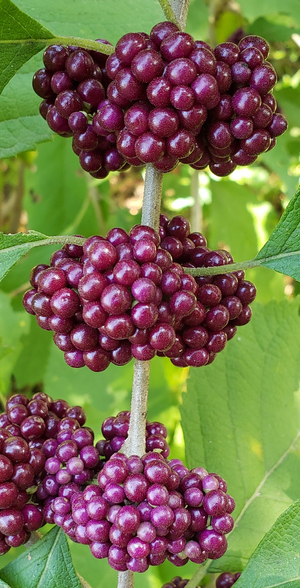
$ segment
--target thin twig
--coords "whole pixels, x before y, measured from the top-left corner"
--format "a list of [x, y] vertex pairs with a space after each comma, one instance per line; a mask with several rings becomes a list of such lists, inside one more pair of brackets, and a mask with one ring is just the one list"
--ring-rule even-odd
[[207, 562], [199, 568], [198, 569], [186, 585], [186, 588], [196, 588], [201, 585], [200, 584], [201, 580], [203, 579], [207, 572], [207, 570], [211, 562], [211, 560], [207, 560]]
[[[150, 366], [150, 361], [143, 361], [135, 360], [132, 392], [130, 425], [127, 439], [121, 450], [127, 455], [137, 455], [142, 456], [145, 452], [145, 443], [146, 421]], [[142, 218], [142, 224], [149, 226], [158, 232], [159, 224], [162, 184], [162, 174], [155, 170], [156, 169], [150, 164], [146, 166]], [[132, 572], [128, 571], [118, 573], [118, 588], [134, 588], [134, 577]]]

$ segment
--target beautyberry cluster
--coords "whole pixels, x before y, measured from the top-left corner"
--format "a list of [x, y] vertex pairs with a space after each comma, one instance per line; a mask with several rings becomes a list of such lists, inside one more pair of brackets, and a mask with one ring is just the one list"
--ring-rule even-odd
[[[216, 581], [216, 588], [230, 588], [237, 581], [241, 574], [241, 573], [232, 574], [229, 572], [225, 572], [218, 577]], [[185, 587], [189, 581], [188, 579], [183, 579], [177, 576], [170, 581], [164, 584], [161, 588], [185, 588]]]
[[[96, 446], [99, 452], [99, 455], [108, 459], [114, 454], [120, 451], [128, 435], [130, 419], [130, 411], [124, 411], [119, 413], [116, 417], [108, 417], [103, 423], [101, 428], [104, 439], [99, 441]], [[146, 452], [151, 452], [155, 451], [160, 452], [165, 459], [169, 456], [170, 450], [166, 440], [167, 432], [166, 426], [159, 422], [152, 422], [146, 421]]]
[[45, 393], [36, 393], [30, 401], [24, 394], [16, 394], [7, 401], [5, 413], [0, 414], [0, 555], [6, 553], [10, 547], [17, 547], [28, 541], [31, 531], [37, 530], [47, 522], [54, 523], [54, 513], [51, 507], [54, 498], [61, 495], [70, 487], [80, 491], [83, 484], [90, 480], [100, 468], [99, 453], [93, 445], [93, 432], [84, 426], [86, 418], [83, 410], [80, 406], [70, 407], [65, 400], [54, 400]]
[[196, 41], [188, 34], [179, 30], [173, 22], [163, 22], [154, 26], [150, 33], [127, 33], [119, 40], [113, 53], [108, 57], [100, 52], [88, 51], [75, 47], [49, 46], [44, 53], [44, 68], [36, 72], [33, 81], [34, 91], [43, 98], [40, 111], [53, 131], [63, 136], [73, 136], [73, 150], [78, 155], [81, 166], [97, 178], [105, 178], [109, 172], [152, 163], [159, 172], [169, 172], [181, 162], [199, 170], [208, 167], [217, 175], [224, 176], [232, 172], [237, 165], [248, 165], [254, 162], [258, 155], [273, 148], [277, 137], [287, 129], [287, 121], [278, 111], [272, 91], [277, 79], [273, 66], [267, 61], [269, 46], [263, 38], [255, 36], [244, 37], [239, 43], [225, 42], [213, 49], [204, 41]]
[[118, 571], [145, 572], [150, 565], [159, 565], [167, 559], [177, 566], [182, 566], [190, 560], [200, 564], [208, 558], [217, 559], [225, 553], [227, 546], [225, 535], [231, 531], [234, 523], [231, 514], [235, 506], [233, 498], [227, 494], [227, 484], [218, 474], [210, 474], [202, 468], [195, 468], [189, 471], [179, 459], [168, 461], [160, 453], [150, 452], [140, 458], [136, 456], [126, 457], [122, 452], [112, 456], [106, 463], [98, 475], [98, 485], [87, 486], [83, 493], [74, 492], [69, 498], [65, 497], [64, 501], [56, 499], [53, 503], [54, 512], [61, 515], [61, 521], [56, 520], [72, 540], [88, 545], [94, 557], [101, 559], [107, 557], [109, 565]]
[[233, 261], [231, 255], [224, 250], [212, 251], [207, 247], [205, 238], [199, 233], [191, 233], [189, 222], [183, 217], [176, 217], [169, 221], [166, 216], [161, 216], [160, 235], [147, 226], [136, 225], [127, 233], [122, 229], [117, 228], [110, 230], [106, 237], [94, 236], [87, 239], [82, 247], [77, 245], [66, 245], [51, 256], [50, 266], [40, 264], [33, 268], [30, 277], [32, 288], [24, 294], [23, 303], [27, 312], [36, 316], [38, 324], [45, 329], [54, 331], [54, 342], [64, 353], [65, 360], [69, 366], [79, 368], [85, 365], [96, 373], [105, 370], [111, 362], [117, 365], [126, 365], [132, 357], [143, 361], [152, 359], [156, 354], [169, 357], [174, 365], [181, 367], [199, 367], [211, 363], [226, 344], [235, 334], [237, 326], [247, 324], [251, 317], [250, 303], [254, 300], [256, 293], [255, 286], [244, 279], [244, 272], [194, 278], [184, 272], [184, 267], [202, 267], [225, 266]]

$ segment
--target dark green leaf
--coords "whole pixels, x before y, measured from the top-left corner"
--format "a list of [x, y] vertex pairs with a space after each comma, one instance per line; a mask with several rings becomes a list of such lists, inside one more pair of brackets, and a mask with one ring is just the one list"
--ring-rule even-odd
[[282, 586], [286, 588], [299, 588], [300, 584], [300, 536], [299, 532], [300, 522], [300, 500], [298, 500], [282, 514], [262, 540], [251, 557], [248, 564], [239, 581], [235, 584], [236, 588], [272, 588]]
[[2, 580], [9, 583], [10, 588], [81, 588], [81, 584], [75, 571], [72, 562], [65, 534], [61, 529], [55, 527], [43, 537], [39, 542], [22, 554], [15, 560], [2, 569], [0, 573]]
[[34, 55], [40, 51], [48, 43], [43, 40], [54, 38], [52, 33], [22, 11], [9, 0], [0, 0], [0, 93], [9, 81], [22, 66], [25, 63]]
[[36, 246], [36, 242], [48, 239], [45, 235], [31, 231], [27, 234], [22, 233], [14, 234], [6, 234], [0, 233], [0, 281], [16, 263], [22, 257], [30, 250], [32, 246]]
[[[300, 279], [300, 188], [289, 204], [284, 214], [267, 242], [255, 258], [261, 261], [261, 265], [285, 274], [299, 281]], [[267, 259], [272, 257], [274, 259]]]
[[270, 303], [265, 306], [254, 304], [252, 321], [245, 327], [239, 328], [236, 336], [210, 366], [200, 369], [191, 369], [188, 381], [188, 393], [183, 395], [182, 422], [185, 440], [187, 461], [190, 468], [199, 465], [219, 474], [227, 480], [229, 492], [237, 502], [233, 516], [237, 524], [229, 538], [229, 548], [225, 555], [211, 566], [212, 571], [239, 571], [244, 567], [259, 542], [280, 514], [300, 496], [299, 382], [300, 374], [300, 331], [299, 298], [292, 302]]

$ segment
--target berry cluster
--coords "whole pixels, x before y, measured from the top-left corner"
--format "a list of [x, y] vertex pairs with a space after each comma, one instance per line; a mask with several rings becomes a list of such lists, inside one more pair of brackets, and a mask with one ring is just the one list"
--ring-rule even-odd
[[[108, 417], [103, 423], [101, 428], [104, 439], [99, 441], [96, 446], [99, 452], [99, 455], [108, 459], [114, 454], [120, 451], [128, 435], [130, 419], [130, 411], [124, 411], [119, 413], [116, 417]], [[146, 421], [146, 452], [159, 451], [164, 458], [169, 457], [170, 449], [166, 441], [167, 433], [167, 429], [161, 422], [152, 422]]]
[[[218, 577], [216, 581], [216, 588], [230, 588], [237, 581], [241, 574], [241, 573], [232, 574], [229, 572], [225, 572]], [[185, 588], [185, 587], [189, 581], [188, 579], [183, 579], [177, 576], [170, 581], [164, 584], [161, 588]]]
[[233, 521], [231, 514], [235, 506], [233, 498], [227, 494], [227, 484], [218, 474], [210, 474], [202, 468], [195, 468], [189, 471], [179, 459], [168, 461], [161, 454], [150, 452], [140, 458], [136, 456], [127, 457], [119, 452], [107, 461], [98, 476], [98, 485], [91, 485], [85, 488], [84, 492], [74, 492], [69, 498], [55, 499], [53, 503], [53, 511], [61, 517], [55, 520], [74, 541], [88, 545], [94, 557], [101, 559], [107, 557], [109, 565], [118, 571], [145, 572], [150, 565], [159, 565], [167, 559], [178, 567], [190, 561], [200, 564], [208, 558], [217, 559], [225, 553], [227, 546], [225, 535], [233, 529]]
[[69, 366], [79, 368], [85, 365], [90, 369], [97, 372], [105, 370], [111, 362], [117, 365], [126, 365], [132, 357], [143, 361], [152, 359], [156, 354], [169, 357], [174, 365], [181, 367], [198, 367], [209, 364], [235, 334], [238, 325], [245, 325], [251, 318], [250, 303], [255, 299], [256, 289], [252, 283], [244, 280], [244, 272], [194, 278], [184, 272], [184, 267], [202, 267], [223, 266], [234, 261], [229, 253], [222, 250], [212, 251], [207, 247], [205, 238], [199, 233], [191, 233], [188, 220], [179, 216], [170, 220], [161, 215], [160, 237], [151, 227], [135, 225], [128, 234], [122, 229], [117, 228], [110, 230], [105, 239], [98, 236], [88, 238], [83, 246], [67, 245], [52, 255], [50, 267], [43, 264], [37, 265], [31, 272], [30, 281], [33, 288], [24, 294], [23, 303], [27, 312], [36, 316], [38, 324], [45, 329], [54, 331], [54, 342], [64, 353], [65, 360]]
[[[83, 485], [94, 476], [95, 472], [91, 470], [100, 464], [98, 451], [93, 446], [93, 432], [84, 426], [86, 418], [83, 410], [80, 406], [70, 407], [65, 400], [55, 400], [43, 393], [36, 393], [30, 401], [24, 394], [16, 394], [6, 402], [6, 411], [0, 415], [0, 555], [6, 553], [10, 547], [18, 547], [29, 539], [31, 531], [35, 531], [47, 522], [54, 523], [54, 515], [51, 505], [55, 496], [60, 495], [69, 485], [79, 491]], [[79, 450], [80, 458], [76, 457]]]
[[232, 585], [238, 580], [241, 575], [241, 572], [236, 572], [238, 573], [233, 574], [229, 572], [225, 572], [221, 574], [220, 575], [216, 581], [216, 588], [231, 588]]
[[73, 150], [78, 155], [81, 166], [97, 178], [105, 178], [109, 172], [152, 163], [159, 172], [169, 172], [181, 162], [199, 170], [209, 166], [215, 175], [224, 176], [232, 172], [237, 165], [248, 165], [254, 162], [259, 154], [274, 148], [277, 137], [287, 129], [285, 117], [276, 112], [277, 104], [271, 92], [277, 80], [275, 70], [266, 59], [269, 51], [268, 43], [259, 36], [246, 36], [237, 44], [230, 42], [223, 43], [213, 49], [204, 41], [196, 41], [169, 21], [154, 26], [150, 33], [127, 33], [119, 40], [113, 53], [108, 57], [100, 52], [83, 50], [77, 47], [49, 46], [44, 53], [44, 68], [36, 72], [33, 81], [34, 91], [43, 98], [40, 111], [53, 131], [63, 136], [73, 136]]

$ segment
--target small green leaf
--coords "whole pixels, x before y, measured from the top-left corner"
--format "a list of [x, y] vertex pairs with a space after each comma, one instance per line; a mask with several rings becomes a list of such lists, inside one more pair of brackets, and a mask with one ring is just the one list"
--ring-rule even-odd
[[300, 536], [299, 532], [300, 522], [300, 500], [298, 500], [282, 514], [262, 540], [251, 557], [248, 564], [241, 577], [235, 585], [238, 588], [272, 588], [282, 586], [286, 588], [299, 588], [300, 584]]
[[290, 276], [298, 281], [300, 280], [300, 187], [291, 201], [281, 219], [267, 242], [259, 252], [255, 259], [260, 261], [261, 265]]
[[22, 11], [9, 0], [0, 0], [0, 93], [9, 81], [22, 66], [25, 63], [34, 55], [40, 51], [48, 43], [43, 41], [55, 37], [52, 33]]
[[43, 234], [31, 231], [27, 234], [22, 233], [14, 234], [6, 234], [0, 233], [0, 280], [5, 277], [9, 271], [17, 262], [23, 256], [30, 250], [32, 246], [36, 246], [37, 241], [44, 240], [48, 238]]
[[0, 573], [2, 580], [9, 583], [9, 588], [81, 588], [81, 584], [73, 566], [65, 534], [61, 529], [55, 527], [32, 547], [22, 554], [15, 560], [2, 569]]

